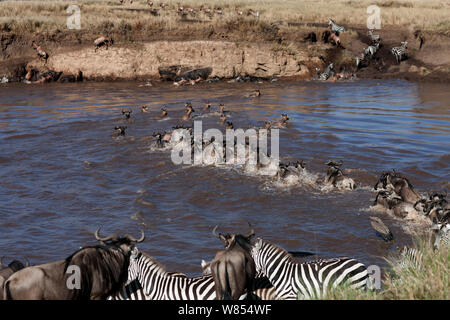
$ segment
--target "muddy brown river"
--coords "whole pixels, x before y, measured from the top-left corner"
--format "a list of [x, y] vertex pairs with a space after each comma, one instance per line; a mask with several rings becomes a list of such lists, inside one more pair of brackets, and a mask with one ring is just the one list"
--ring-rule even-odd
[[[403, 81], [378, 81], [372, 80], [341, 83], [285, 82], [258, 84], [221, 83], [179, 87], [168, 84], [156, 84], [150, 87], [135, 83], [95, 83], [34, 85], [0, 84], [0, 256], [28, 258], [34, 265], [64, 258], [82, 245], [95, 243], [93, 232], [101, 225], [103, 233], [130, 233], [137, 237], [143, 228], [148, 239], [138, 246], [171, 270], [198, 276], [201, 259], [211, 259], [222, 244], [210, 234], [216, 223], [222, 232], [248, 232], [248, 221], [254, 226], [256, 234], [289, 250], [315, 252], [319, 257], [352, 256], [367, 264], [386, 265], [382, 257], [411, 242], [403, 221], [368, 210], [376, 195], [371, 189], [382, 171], [394, 169], [406, 175], [419, 192], [447, 190], [450, 186], [450, 85], [420, 84]], [[169, 129], [179, 123], [186, 101], [191, 101], [198, 115], [207, 100], [214, 107], [223, 102], [236, 129], [262, 125], [265, 120], [278, 120], [282, 112], [290, 116], [288, 127], [280, 130], [280, 157], [282, 161], [304, 160], [310, 173], [325, 175], [327, 159], [342, 160], [344, 172], [357, 182], [357, 190], [324, 192], [301, 184], [288, 187], [272, 184], [269, 177], [252, 175], [230, 167], [176, 165], [171, 162], [170, 152], [152, 151], [152, 133]], [[381, 217], [392, 229], [396, 240], [388, 245], [376, 236], [368, 221], [371, 214]], [[204, 117], [204, 127], [223, 128], [217, 117]], [[126, 137], [112, 138], [113, 127], [127, 125]], [[166, 105], [170, 119], [163, 121], [154, 120], [162, 105]], [[255, 88], [261, 89], [262, 97], [250, 99], [243, 96]], [[131, 120], [125, 120], [120, 111], [129, 108], [133, 110]], [[143, 114], [138, 107], [146, 103], [151, 111]]]

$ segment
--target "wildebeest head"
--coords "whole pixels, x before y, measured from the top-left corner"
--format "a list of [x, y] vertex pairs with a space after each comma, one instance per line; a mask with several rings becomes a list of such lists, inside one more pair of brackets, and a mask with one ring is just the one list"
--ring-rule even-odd
[[245, 291], [250, 292], [251, 288], [251, 284], [256, 274], [256, 267], [250, 252], [252, 247], [250, 242], [254, 234], [253, 228], [248, 235], [234, 234], [217, 234], [217, 226], [213, 229], [213, 234], [224, 242], [225, 250], [218, 252], [213, 260], [209, 263], [201, 263], [204, 270], [210, 268], [215, 284], [217, 299], [229, 298], [238, 299]]
[[117, 135], [119, 135], [124, 136], [125, 134], [125, 129], [127, 129], [127, 127], [125, 126], [115, 126], [114, 130], [116, 130]]
[[213, 230], [213, 235], [221, 240], [224, 244], [225, 249], [228, 249], [233, 247], [233, 246], [237, 244], [244, 248], [244, 249], [249, 248], [250, 248], [252, 238], [254, 237], [255, 233], [253, 227], [247, 235], [237, 234], [232, 234], [226, 233], [228, 234], [217, 233], [218, 226], [214, 226], [216, 227]]
[[[3, 262], [4, 257], [0, 257], [0, 279], [2, 278], [5, 280], [14, 273], [24, 268], [25, 268], [24, 264], [18, 260], [14, 260], [7, 265], [6, 266]], [[29, 263], [27, 263], [27, 266], [29, 266]]]
[[145, 239], [145, 235], [143, 230], [141, 230], [141, 238], [137, 239], [130, 235], [126, 235], [120, 238], [117, 234], [113, 234], [105, 237], [100, 237], [99, 233], [101, 228], [98, 228], [95, 232], [95, 236], [96, 240], [105, 245], [109, 245], [116, 246], [122, 249], [123, 253], [124, 252], [127, 256], [135, 246], [136, 244], [144, 241]]
[[122, 110], [122, 114], [124, 115], [126, 119], [129, 119], [131, 116], [132, 110]]
[[327, 182], [334, 185], [337, 178], [341, 176], [343, 176], [343, 174], [340, 168], [341, 164], [342, 166], [342, 161], [329, 161], [325, 163], [328, 167], [326, 179]]

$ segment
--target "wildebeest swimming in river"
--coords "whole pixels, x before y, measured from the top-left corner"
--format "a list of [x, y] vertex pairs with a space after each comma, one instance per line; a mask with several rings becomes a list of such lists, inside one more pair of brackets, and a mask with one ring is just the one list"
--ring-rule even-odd
[[8, 300], [74, 300], [103, 299], [122, 288], [127, 280], [127, 272], [130, 254], [136, 243], [143, 241], [145, 237], [143, 233], [140, 239], [136, 239], [130, 236], [119, 237], [116, 235], [100, 238], [96, 230], [96, 240], [101, 241], [101, 245], [87, 246], [81, 248], [65, 259], [54, 262], [23, 269], [13, 274], [6, 282], [4, 286], [4, 297]]

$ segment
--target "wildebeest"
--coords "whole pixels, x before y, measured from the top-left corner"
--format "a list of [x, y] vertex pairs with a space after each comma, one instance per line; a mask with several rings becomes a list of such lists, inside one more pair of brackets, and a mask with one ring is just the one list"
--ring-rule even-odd
[[296, 161], [292, 163], [290, 162], [286, 164], [281, 162], [279, 164], [279, 168], [277, 174], [277, 178], [280, 179], [287, 181], [298, 182], [300, 174], [304, 170], [306, 166], [303, 160], [299, 161]]
[[[20, 261], [16, 260], [14, 260], [6, 266], [3, 263], [3, 258], [4, 257], [0, 258], [0, 300], [3, 300], [3, 286], [5, 282], [11, 275], [26, 267]], [[29, 263], [27, 263], [27, 266], [29, 266]]]
[[282, 114], [282, 118], [278, 121], [272, 124], [272, 128], [273, 127], [279, 128], [286, 125], [288, 120], [289, 120], [288, 115], [286, 114]]
[[114, 42], [114, 40], [112, 38], [104, 36], [103, 36], [101, 37], [100, 37], [95, 40], [94, 39], [95, 51], [96, 53], [98, 49], [99, 48], [103, 46], [107, 46], [106, 47], [107, 50], [111, 44], [112, 45]]
[[326, 184], [342, 190], [351, 190], [356, 188], [354, 180], [345, 176], [340, 168], [342, 165], [342, 161], [337, 162], [335, 161], [329, 161], [325, 164], [329, 167], [328, 168], [325, 180]]
[[130, 119], [132, 111], [133, 110], [122, 110], [122, 115], [124, 115], [126, 119]]
[[127, 280], [127, 272], [130, 253], [137, 243], [142, 242], [145, 237], [143, 231], [140, 240], [128, 235], [121, 237], [114, 235], [100, 238], [98, 228], [94, 236], [102, 244], [82, 247], [65, 259], [41, 265], [25, 268], [13, 274], [6, 282], [4, 286], [4, 297], [8, 300], [72, 300], [103, 299], [122, 288]]
[[113, 137], [124, 136], [125, 136], [126, 132], [124, 131], [128, 128], [125, 126], [115, 126], [114, 130], [116, 131], [112, 134]]
[[412, 217], [418, 213], [414, 206], [410, 203], [403, 201], [403, 199], [392, 190], [380, 190], [376, 197], [373, 205], [375, 206], [379, 205], [389, 213], [394, 215], [398, 217], [404, 218], [408, 216]]
[[252, 286], [252, 282], [256, 275], [256, 267], [250, 253], [251, 247], [250, 241], [254, 234], [253, 228], [248, 235], [220, 234], [216, 234], [217, 226], [213, 230], [214, 235], [224, 242], [225, 250], [219, 251], [211, 262], [204, 265], [204, 269], [209, 267], [211, 271], [215, 284], [216, 294], [216, 299], [232, 299], [236, 300], [245, 293], [250, 293]]
[[407, 178], [404, 177], [394, 171], [390, 172], [384, 172], [380, 177], [374, 188], [376, 191], [380, 188], [392, 190], [406, 202], [412, 204], [414, 204], [421, 199], [420, 195], [415, 191], [412, 185]]

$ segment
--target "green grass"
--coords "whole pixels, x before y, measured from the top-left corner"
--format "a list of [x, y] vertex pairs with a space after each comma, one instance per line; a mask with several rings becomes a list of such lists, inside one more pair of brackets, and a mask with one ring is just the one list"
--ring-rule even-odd
[[[389, 267], [382, 282], [382, 286], [381, 290], [368, 290], [364, 291], [347, 287], [340, 287], [327, 293], [326, 299], [339, 300], [446, 300], [450, 299], [450, 250], [447, 248], [442, 248], [438, 251], [434, 251], [431, 247], [428, 239], [415, 239], [415, 244], [422, 254], [422, 268], [418, 268], [399, 255], [386, 258]], [[406, 267], [401, 266], [403, 261]]]

